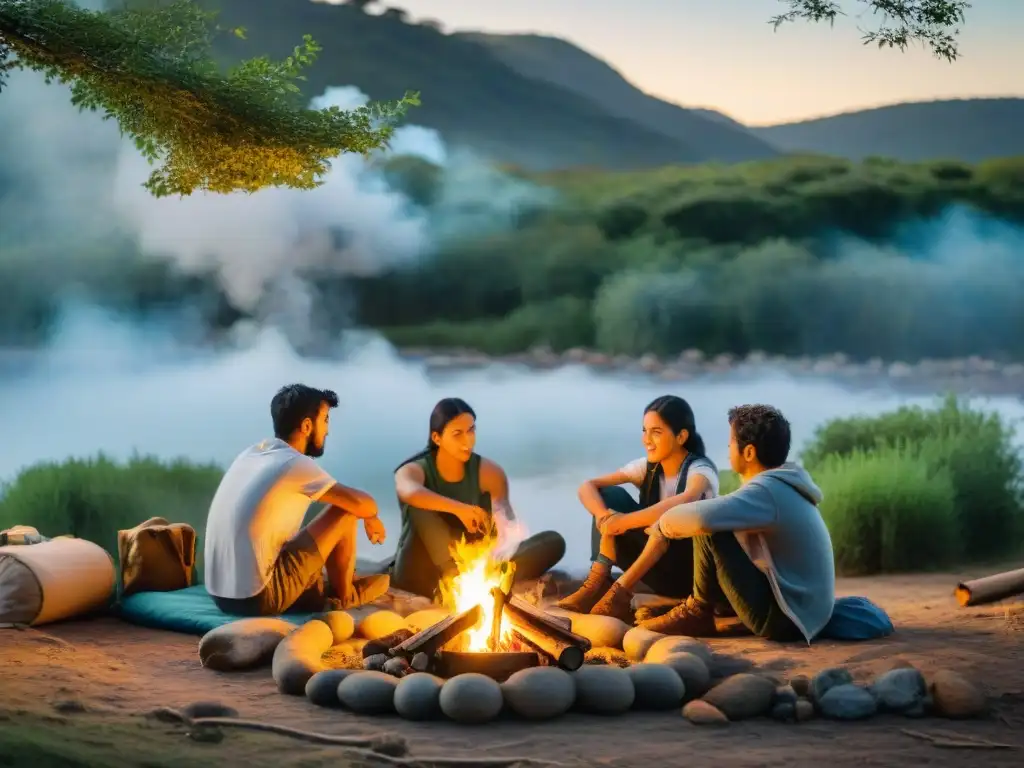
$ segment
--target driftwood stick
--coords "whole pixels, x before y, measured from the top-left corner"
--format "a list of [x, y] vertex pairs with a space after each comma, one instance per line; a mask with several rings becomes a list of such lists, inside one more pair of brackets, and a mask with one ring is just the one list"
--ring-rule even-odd
[[529, 613], [537, 617], [546, 622], [557, 624], [567, 631], [571, 631], [572, 621], [569, 617], [549, 613], [528, 602], [519, 596], [513, 596], [509, 598], [509, 604], [514, 604], [516, 608], [523, 612]]
[[482, 606], [478, 605], [462, 613], [450, 616], [428, 627], [389, 650], [393, 656], [411, 657], [421, 652], [431, 656], [443, 647], [447, 643], [462, 633], [475, 627], [480, 621], [482, 617]]
[[991, 749], [996, 750], [1015, 749], [1017, 745], [989, 741], [972, 737], [956, 735], [949, 736], [935, 735], [909, 729], [901, 729], [901, 732], [913, 738], [929, 742], [935, 747], [955, 749]]
[[505, 613], [516, 632], [553, 659], [560, 667], [573, 672], [582, 666], [586, 651], [591, 649], [591, 642], [587, 639], [571, 632], [539, 611], [524, 611], [511, 600], [505, 607]]
[[954, 592], [959, 604], [963, 607], [972, 606], [995, 602], [1013, 596], [1024, 593], [1024, 568], [963, 582], [959, 582]]

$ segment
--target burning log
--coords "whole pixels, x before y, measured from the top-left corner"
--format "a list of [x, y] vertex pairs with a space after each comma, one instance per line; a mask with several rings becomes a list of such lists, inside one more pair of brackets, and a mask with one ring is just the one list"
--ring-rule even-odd
[[955, 590], [955, 595], [960, 605], [964, 607], [986, 604], [1024, 593], [1024, 568], [977, 579], [959, 583]]
[[501, 627], [504, 614], [504, 608], [514, 583], [515, 571], [515, 562], [508, 561], [502, 564], [501, 571], [501, 579], [498, 587], [493, 588], [491, 592], [494, 602], [492, 616], [492, 624], [488, 644], [490, 652], [498, 652], [501, 639]]
[[421, 652], [430, 657], [453, 639], [476, 626], [482, 618], [482, 606], [478, 605], [462, 613], [450, 616], [412, 636], [389, 650], [392, 655], [410, 658]]
[[526, 640], [528, 644], [537, 648], [554, 659], [558, 666], [569, 671], [575, 671], [583, 665], [585, 653], [591, 648], [591, 641], [568, 630], [555, 618], [514, 596], [505, 604], [505, 613], [517, 634]]

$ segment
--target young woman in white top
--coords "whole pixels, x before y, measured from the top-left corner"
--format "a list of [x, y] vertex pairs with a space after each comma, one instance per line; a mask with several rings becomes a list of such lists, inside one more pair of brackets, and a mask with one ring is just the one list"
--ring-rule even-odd
[[[582, 587], [557, 605], [569, 611], [614, 616], [632, 624], [634, 617], [631, 607], [634, 586], [641, 580], [658, 595], [683, 599], [690, 595], [693, 587], [693, 545], [690, 539], [674, 540], [666, 553], [659, 557], [651, 551], [645, 552], [648, 542], [647, 530], [669, 509], [680, 504], [717, 496], [719, 488], [718, 468], [705, 455], [704, 443], [697, 431], [693, 411], [686, 401], [674, 395], [666, 395], [656, 399], [645, 408], [643, 420], [643, 442], [647, 456], [631, 462], [614, 472], [583, 483], [579, 490], [580, 502], [593, 517], [592, 538], [592, 567]], [[622, 577], [613, 582], [610, 574], [613, 564], [623, 570]], [[640, 493], [638, 502], [621, 485], [634, 485]]]

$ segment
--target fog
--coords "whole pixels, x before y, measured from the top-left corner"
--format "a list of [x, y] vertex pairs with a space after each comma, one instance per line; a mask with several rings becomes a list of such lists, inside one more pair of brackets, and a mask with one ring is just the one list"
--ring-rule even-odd
[[[512, 503], [531, 531], [553, 526], [569, 539], [566, 564], [579, 569], [589, 556], [588, 518], [574, 497], [580, 481], [641, 456], [640, 429], [643, 407], [655, 396], [671, 391], [691, 402], [712, 459], [726, 467], [727, 408], [743, 402], [769, 402], [781, 408], [791, 420], [797, 445], [802, 444], [823, 421], [837, 416], [878, 412], [906, 402], [926, 403], [930, 399], [902, 397], [885, 390], [849, 391], [825, 381], [791, 379], [781, 374], [671, 385], [646, 379], [597, 375], [579, 367], [532, 373], [509, 366], [431, 376], [421, 363], [404, 361], [387, 344], [371, 336], [351, 336], [341, 361], [300, 358], [277, 331], [267, 329], [233, 351], [214, 353], [184, 349], [160, 329], [143, 330], [84, 307], [70, 312], [60, 338], [17, 374], [0, 378], [0, 419], [9, 438], [0, 445], [0, 477], [7, 478], [36, 461], [104, 453], [121, 459], [135, 452], [227, 464], [247, 445], [271, 435], [269, 403], [278, 386], [295, 381], [337, 390], [341, 398], [321, 462], [339, 481], [371, 491], [379, 500], [390, 536], [380, 548], [361, 541], [361, 555], [375, 559], [393, 551], [398, 532], [392, 473], [396, 465], [425, 444], [429, 411], [441, 396], [465, 397], [478, 413], [478, 452], [500, 463], [510, 476]], [[1024, 405], [1009, 398], [986, 402], [1015, 420], [1024, 416]]]

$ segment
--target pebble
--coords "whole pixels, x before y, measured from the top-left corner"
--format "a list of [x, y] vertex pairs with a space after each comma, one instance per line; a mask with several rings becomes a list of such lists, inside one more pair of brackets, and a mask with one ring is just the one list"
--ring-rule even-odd
[[661, 639], [652, 644], [644, 658], [644, 662], [660, 663], [671, 654], [681, 652], [693, 654], [702, 660], [710, 671], [714, 668], [714, 659], [711, 649], [704, 643], [694, 638], [679, 636], [669, 636]]
[[382, 671], [385, 665], [391, 658], [386, 654], [380, 653], [363, 658], [363, 669], [371, 671]]
[[629, 674], [623, 669], [614, 666], [594, 665], [585, 665], [572, 674], [576, 690], [575, 707], [582, 711], [600, 714], [618, 714], [631, 709], [635, 699], [635, 689]]
[[660, 663], [670, 667], [678, 674], [685, 686], [685, 695], [689, 698], [696, 698], [702, 695], [709, 689], [711, 681], [710, 673], [706, 664], [700, 657], [688, 652], [677, 652], [665, 656]]
[[392, 633], [379, 638], [367, 641], [363, 647], [362, 652], [364, 658], [377, 654], [389, 654], [391, 648], [403, 642], [414, 634], [409, 628], [403, 628]]
[[918, 670], [911, 667], [901, 667], [892, 669], [876, 678], [871, 689], [878, 702], [880, 710], [893, 713], [905, 713], [920, 707], [927, 693], [927, 685], [923, 676]]
[[405, 619], [395, 612], [382, 610], [368, 614], [356, 627], [356, 634], [369, 640], [374, 640], [384, 637], [402, 629], [408, 629]]
[[843, 720], [856, 720], [865, 719], [875, 714], [877, 710], [877, 704], [873, 695], [866, 688], [850, 683], [844, 683], [830, 687], [818, 701], [818, 706], [824, 716], [832, 719]]
[[420, 721], [433, 719], [439, 716], [441, 712], [439, 699], [444, 680], [432, 674], [419, 672], [410, 674], [401, 679], [394, 690], [393, 703], [396, 712], [402, 717], [408, 720]]
[[399, 680], [380, 671], [357, 671], [343, 678], [337, 689], [337, 695], [341, 704], [352, 711], [361, 714], [386, 714], [394, 711], [394, 694]]
[[814, 704], [805, 698], [800, 698], [795, 705], [795, 714], [797, 722], [804, 722], [813, 719], [816, 714]]
[[413, 670], [417, 672], [426, 672], [430, 666], [430, 656], [423, 652], [419, 652], [414, 655], [411, 661], [410, 665]]
[[786, 685], [781, 685], [776, 687], [774, 698], [775, 704], [786, 703], [796, 706], [795, 705], [799, 697], [793, 686], [788, 684]]
[[838, 685], [851, 684], [853, 680], [852, 676], [847, 669], [840, 667], [836, 667], [823, 670], [815, 675], [811, 680], [810, 687], [810, 698], [815, 701], [820, 701], [829, 689]]
[[217, 671], [233, 671], [255, 668], [270, 663], [278, 644], [296, 628], [295, 624], [279, 618], [249, 618], [232, 622], [216, 628], [205, 634], [199, 642], [199, 657], [202, 666]]
[[610, 647], [619, 649], [623, 648], [623, 639], [630, 627], [619, 619], [608, 616], [585, 614], [569, 614], [572, 632], [589, 639], [594, 647]]
[[667, 636], [640, 627], [636, 627], [627, 631], [623, 638], [622, 647], [628, 659], [632, 662], [640, 662], [644, 659], [652, 645]]
[[323, 614], [320, 619], [330, 627], [334, 636], [334, 640], [333, 645], [341, 644], [350, 639], [353, 635], [355, 631], [355, 622], [353, 618], [348, 612], [340, 611], [330, 611]]
[[305, 689], [306, 698], [315, 705], [323, 707], [338, 707], [340, 703], [337, 694], [338, 687], [341, 681], [355, 670], [344, 669], [327, 669], [319, 672], [312, 676], [307, 683]]
[[714, 706], [703, 700], [697, 699], [687, 703], [682, 710], [682, 715], [689, 721], [697, 725], [710, 725], [714, 726], [727, 725], [729, 721], [725, 714]]
[[179, 710], [187, 717], [193, 719], [214, 717], [223, 718], [237, 718], [239, 714], [237, 710], [220, 702], [206, 701], [198, 701], [187, 705]]
[[491, 721], [499, 715], [503, 707], [504, 703], [501, 687], [495, 680], [480, 673], [464, 673], [451, 678], [443, 684], [439, 697], [440, 708], [447, 717], [461, 724], [481, 724]]
[[448, 610], [437, 608], [431, 608], [414, 612], [410, 614], [405, 618], [405, 622], [413, 633], [417, 633], [447, 618], [451, 614]]
[[987, 708], [985, 695], [978, 687], [959, 674], [949, 670], [941, 670], [932, 675], [929, 688], [935, 712], [943, 717], [959, 719], [973, 718], [983, 714]]
[[287, 695], [304, 696], [306, 684], [313, 675], [326, 668], [322, 661], [323, 654], [333, 646], [333, 633], [328, 625], [322, 621], [313, 619], [300, 626], [279, 643], [274, 652], [272, 663], [272, 676], [280, 692]]
[[786, 722], [795, 720], [796, 716], [796, 706], [795, 702], [785, 701], [778, 701], [773, 706], [771, 712], [771, 717], [777, 721]]
[[810, 693], [810, 679], [805, 675], [796, 675], [790, 679], [790, 685], [799, 697], [808, 697]]
[[742, 673], [727, 678], [707, 692], [704, 696], [704, 701], [716, 707], [731, 721], [736, 721], [766, 715], [770, 710], [776, 687], [774, 683], [763, 676], [747, 673]]
[[536, 667], [518, 671], [509, 677], [501, 686], [505, 702], [513, 712], [522, 717], [533, 720], [550, 719], [562, 715], [572, 707], [576, 699], [576, 686], [570, 673], [555, 667]]
[[665, 664], [641, 663], [629, 667], [627, 671], [633, 683], [635, 694], [633, 707], [637, 709], [662, 710], [679, 707], [683, 701], [686, 693], [686, 688], [679, 674], [671, 667]]
[[386, 673], [400, 678], [405, 676], [411, 669], [410, 665], [403, 657], [389, 658], [382, 667], [382, 671]]

